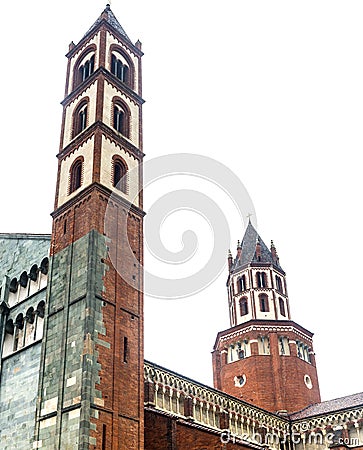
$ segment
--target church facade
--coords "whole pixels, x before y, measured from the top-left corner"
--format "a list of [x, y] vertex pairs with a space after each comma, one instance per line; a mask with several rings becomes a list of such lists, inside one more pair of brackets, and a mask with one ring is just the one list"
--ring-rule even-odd
[[158, 450], [263, 448], [309, 450], [340, 448], [363, 448], [363, 393], [321, 403], [312, 333], [291, 319], [286, 279], [273, 242], [269, 249], [250, 222], [234, 256], [229, 255], [227, 284], [230, 328], [218, 333], [213, 350], [214, 389], [145, 360], [143, 350], [143, 206], [142, 51], [140, 42], [133, 43], [108, 6], [78, 43], [69, 46], [55, 197], [52, 235], [0, 234], [0, 448], [6, 450], [53, 449], [66, 450], [132, 450], [141, 449]]

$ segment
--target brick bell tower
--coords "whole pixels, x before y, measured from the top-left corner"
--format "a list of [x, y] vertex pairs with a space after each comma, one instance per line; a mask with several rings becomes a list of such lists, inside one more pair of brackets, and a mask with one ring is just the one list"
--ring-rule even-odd
[[[71, 42], [67, 56], [68, 63], [60, 145], [56, 194], [52, 236], [46, 319], [42, 355], [38, 402], [36, 416], [35, 448], [50, 449], [77, 449], [122, 450], [143, 449], [143, 275], [139, 265], [143, 262], [142, 151], [141, 43], [133, 44], [107, 4], [101, 15], [77, 45]], [[108, 218], [108, 233], [105, 229], [106, 214]]]
[[265, 244], [250, 221], [242, 241], [238, 242], [236, 259], [229, 252], [228, 261], [229, 273], [227, 281], [229, 311], [231, 328], [218, 333], [213, 352], [214, 387], [272, 412], [293, 412], [320, 401], [320, 395], [312, 339], [313, 334], [301, 326], [291, 320], [285, 273], [280, 264], [276, 249], [272, 241], [270, 250]]

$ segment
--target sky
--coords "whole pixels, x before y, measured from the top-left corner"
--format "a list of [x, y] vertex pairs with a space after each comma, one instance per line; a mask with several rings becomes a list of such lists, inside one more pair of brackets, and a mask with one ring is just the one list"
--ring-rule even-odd
[[[363, 4], [359, 1], [283, 1], [203, 0], [193, 1], [140, 0], [129, 2], [112, 0], [111, 8], [133, 42], [140, 40], [143, 46], [144, 148], [146, 160], [179, 153], [194, 153], [218, 161], [238, 176], [251, 197], [256, 212], [252, 219], [266, 244], [273, 239], [285, 271], [293, 319], [313, 333], [321, 393], [324, 400], [362, 391], [363, 247], [362, 191], [363, 49]], [[106, 2], [85, 0], [54, 2], [19, 0], [2, 4], [2, 67], [0, 88], [2, 144], [0, 166], [1, 232], [50, 233], [55, 188], [60, 129], [66, 70], [66, 55], [70, 41], [78, 42], [104, 9]], [[227, 275], [226, 268], [209, 286], [188, 298], [169, 300], [145, 297], [145, 358], [206, 384], [212, 385], [211, 353], [217, 332], [229, 327], [225, 282]], [[201, 178], [185, 175], [172, 180], [162, 179], [159, 185], [145, 191], [145, 211], [151, 210], [153, 203], [167, 191], [192, 187], [218, 203], [228, 224], [232, 252], [243, 235], [243, 224], [246, 220], [213, 184]], [[200, 266], [212, 256], [208, 244], [215, 245], [219, 238], [208, 219], [189, 211], [178, 211], [160, 226], [162, 242], [172, 251], [180, 251], [182, 232], [194, 228], [200, 242], [196, 255]], [[163, 270], [146, 251], [146, 271]], [[196, 270], [192, 260], [191, 265], [181, 271], [181, 277]]]

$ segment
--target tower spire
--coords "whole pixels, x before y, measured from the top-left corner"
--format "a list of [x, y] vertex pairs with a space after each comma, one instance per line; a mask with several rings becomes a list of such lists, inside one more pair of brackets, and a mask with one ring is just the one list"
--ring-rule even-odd
[[237, 257], [229, 259], [229, 270], [227, 282], [228, 303], [231, 328], [218, 334], [213, 353], [214, 384], [216, 388], [234, 396], [246, 398], [262, 408], [275, 412], [281, 410], [294, 411], [320, 401], [319, 387], [312, 344], [312, 333], [291, 320], [285, 273], [280, 265], [275, 246], [271, 240], [270, 250], [266, 245], [249, 220], [243, 239], [237, 243]]

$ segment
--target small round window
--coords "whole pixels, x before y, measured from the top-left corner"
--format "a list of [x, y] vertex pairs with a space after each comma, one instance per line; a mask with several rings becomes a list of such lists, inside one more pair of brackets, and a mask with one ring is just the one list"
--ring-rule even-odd
[[304, 377], [304, 381], [306, 386], [308, 389], [312, 389], [313, 386], [312, 381], [309, 375], [306, 374]]
[[240, 376], [235, 376], [234, 378], [234, 382], [236, 387], [241, 387], [245, 385], [246, 381], [246, 375], [244, 374]]

